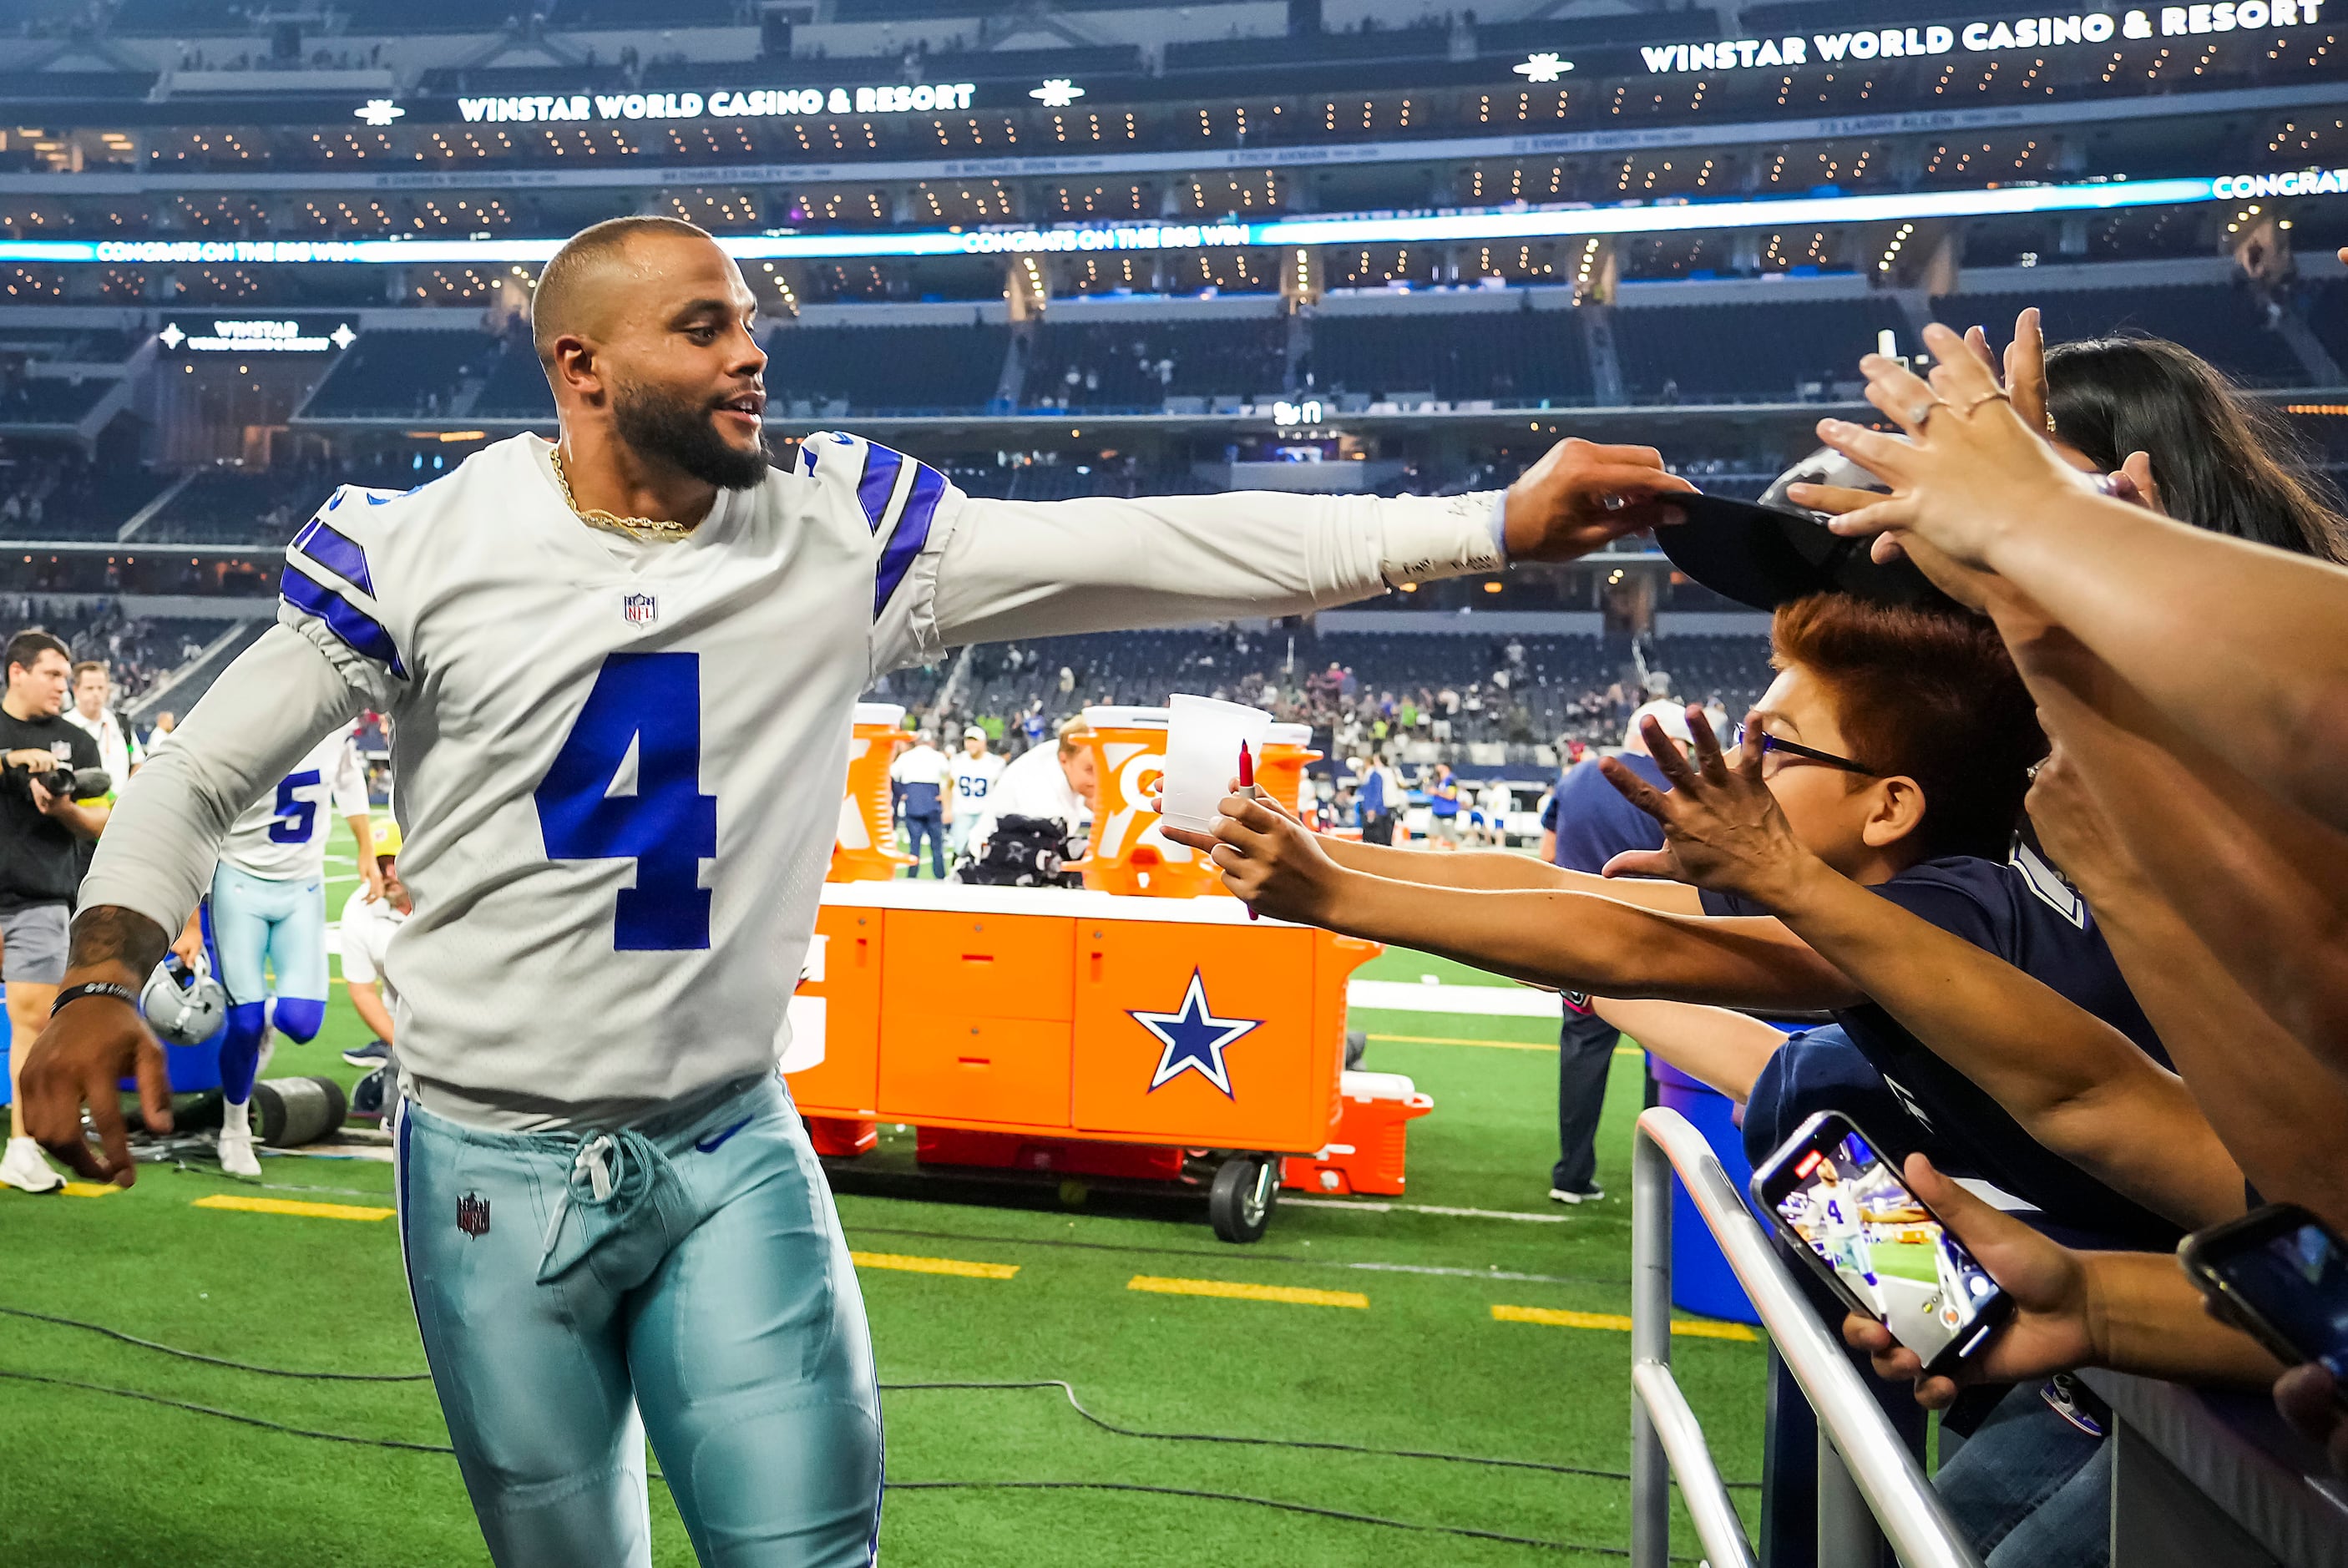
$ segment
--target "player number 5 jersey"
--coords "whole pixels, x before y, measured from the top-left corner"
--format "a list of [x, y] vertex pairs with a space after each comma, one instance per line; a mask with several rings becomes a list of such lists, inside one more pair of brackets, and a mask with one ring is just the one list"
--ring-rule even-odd
[[298, 763], [239, 816], [230, 830], [221, 851], [221, 861], [257, 878], [272, 881], [310, 881], [322, 876], [332, 817], [365, 816], [370, 810], [364, 769], [345, 723], [320, 739]]

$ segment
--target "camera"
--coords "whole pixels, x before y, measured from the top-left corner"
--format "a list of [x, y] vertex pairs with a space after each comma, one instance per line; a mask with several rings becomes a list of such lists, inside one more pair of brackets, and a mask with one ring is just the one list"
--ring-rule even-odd
[[26, 748], [5, 753], [5, 769], [7, 774], [28, 784], [37, 775], [46, 789], [76, 800], [95, 799], [108, 794], [113, 787], [110, 774], [102, 769], [73, 769], [51, 754]]

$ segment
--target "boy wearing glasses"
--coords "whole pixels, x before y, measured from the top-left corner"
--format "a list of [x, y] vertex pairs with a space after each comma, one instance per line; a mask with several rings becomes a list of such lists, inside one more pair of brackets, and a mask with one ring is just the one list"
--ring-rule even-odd
[[[1425, 854], [1313, 838], [1261, 807], [1231, 800], [1218, 826], [1228, 882], [1266, 913], [1435, 952], [1528, 981], [1608, 997], [1653, 997], [1772, 1012], [1832, 1011], [1838, 1026], [1779, 1052], [1753, 1090], [1747, 1133], [1790, 1125], [1825, 1102], [1851, 1114], [1899, 1155], [1920, 1147], [1950, 1168], [1984, 1178], [2066, 1224], [2120, 1242], [2168, 1245], [2178, 1230], [2036, 1140], [1988, 1092], [1939, 1057], [1781, 922], [1745, 900], [1674, 882], [1598, 877], [1501, 852]], [[2085, 907], [2044, 863], [2011, 851], [2031, 769], [2045, 749], [2031, 700], [1991, 625], [1953, 609], [1881, 603], [1829, 592], [1779, 605], [1772, 621], [1776, 679], [1755, 710], [1766, 788], [1799, 845], [1846, 878], [2025, 972], [2157, 1057], [2158, 1043]]]

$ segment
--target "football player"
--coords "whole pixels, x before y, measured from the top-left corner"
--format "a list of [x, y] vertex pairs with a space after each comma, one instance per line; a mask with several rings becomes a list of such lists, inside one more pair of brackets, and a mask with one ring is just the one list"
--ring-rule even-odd
[[263, 793], [233, 821], [221, 846], [203, 917], [215, 972], [227, 990], [231, 1006], [220, 1050], [220, 1074], [225, 1107], [218, 1153], [223, 1171], [255, 1180], [261, 1171], [252, 1144], [249, 1107], [253, 1083], [273, 1029], [301, 1044], [314, 1038], [324, 1020], [329, 975], [326, 964], [324, 871], [328, 806], [345, 818], [355, 839], [365, 900], [381, 898], [382, 882], [373, 851], [365, 779], [346, 720], [313, 744], [269, 793]]
[[[880, 1412], [860, 1295], [825, 1181], [776, 1067], [837, 826], [855, 701], [879, 674], [965, 643], [1298, 613], [1523, 559], [1567, 559], [1672, 517], [1673, 479], [1652, 449], [1562, 442], [1508, 490], [1437, 499], [1260, 494], [1038, 503], [966, 498], [930, 466], [850, 435], [817, 434], [770, 470], [756, 303], [736, 263], [705, 232], [675, 220], [630, 217], [584, 230], [546, 265], [533, 300], [534, 336], [560, 410], [560, 441], [512, 437], [407, 495], [341, 489], [289, 545], [279, 623], [224, 673], [118, 811], [84, 888], [66, 987], [23, 1075], [32, 1130], [87, 1177], [131, 1181], [114, 1084], [137, 1065], [153, 1118], [162, 1085], [131, 999], [199, 892], [230, 819], [327, 727], [370, 707], [390, 714], [410, 913], [389, 946], [403, 1099], [395, 1126], [400, 1237], [427, 1357], [491, 1556], [500, 1565], [648, 1564], [646, 1433], [701, 1561], [736, 1565], [869, 1564], [877, 1539], [882, 1473]], [[86, 1101], [105, 1147], [82, 1139]]]

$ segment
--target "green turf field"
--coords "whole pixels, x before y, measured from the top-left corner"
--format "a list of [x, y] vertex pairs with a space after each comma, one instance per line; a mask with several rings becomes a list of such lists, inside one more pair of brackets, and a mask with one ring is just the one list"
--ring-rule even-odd
[[[862, 1253], [1016, 1266], [1009, 1279], [863, 1268], [882, 1381], [1066, 1378], [1103, 1418], [1134, 1428], [1351, 1442], [1622, 1470], [1628, 1458], [1630, 1343], [1624, 1332], [1495, 1319], [1495, 1305], [1612, 1315], [1628, 1312], [1628, 1133], [1640, 1087], [1627, 1059], [1614, 1078], [1601, 1150], [1604, 1203], [1564, 1212], [1544, 1199], [1554, 1134], [1553, 1037], [1537, 1019], [1358, 1011], [1373, 1068], [1409, 1073], [1437, 1106], [1410, 1130], [1410, 1203], [1490, 1211], [1492, 1218], [1286, 1203], [1254, 1247], [1217, 1243], [1199, 1209], [923, 1201], [842, 1193], [850, 1243]], [[1503, 1564], [1597, 1560], [1597, 1554], [1425, 1533], [1213, 1501], [1109, 1491], [927, 1490], [903, 1483], [1005, 1480], [1116, 1482], [1230, 1493], [1604, 1550], [1627, 1544], [1627, 1487], [1621, 1480], [1292, 1449], [1150, 1440], [1090, 1428], [1051, 1390], [889, 1393], [884, 1562], [953, 1567], [1257, 1561], [1293, 1564]], [[12, 1565], [476, 1564], [487, 1560], [451, 1459], [292, 1436], [86, 1388], [0, 1378], [0, 1561]], [[367, 1209], [389, 1204], [390, 1167], [371, 1161], [275, 1156], [258, 1191], [205, 1167], [143, 1169], [135, 1190], [100, 1198], [33, 1199], [0, 1191], [0, 1305], [68, 1315], [210, 1354], [302, 1368], [397, 1373], [422, 1369], [390, 1222], [216, 1210], [192, 1204], [222, 1192]], [[302, 1383], [199, 1366], [60, 1326], [0, 1316], [0, 1369], [149, 1394], [318, 1431], [433, 1445], [446, 1433], [427, 1384]], [[1729, 1478], [1756, 1477], [1764, 1379], [1759, 1343], [1691, 1336], [1675, 1340], [1675, 1367]], [[1149, 1294], [1128, 1287], [1139, 1275], [1354, 1293], [1361, 1307]], [[356, 1076], [338, 1057], [362, 1032], [338, 991], [320, 1042], [278, 1048], [271, 1073]], [[1374, 979], [1471, 978], [1437, 959], [1395, 953], [1364, 972]], [[657, 1562], [691, 1563], [674, 1510], [654, 1487]], [[891, 1135], [878, 1161], [905, 1162], [910, 1140]]]

